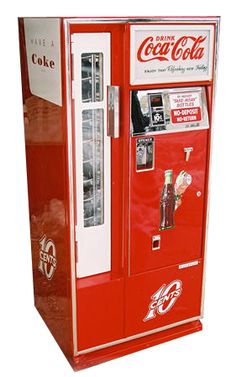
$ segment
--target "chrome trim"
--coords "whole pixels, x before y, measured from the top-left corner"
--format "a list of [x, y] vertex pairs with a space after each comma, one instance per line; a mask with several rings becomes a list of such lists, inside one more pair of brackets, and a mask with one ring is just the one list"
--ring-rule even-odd
[[64, 19], [65, 46], [65, 54], [66, 76], [66, 93], [67, 115], [67, 127], [68, 161], [68, 174], [69, 188], [70, 210], [69, 217], [70, 215], [70, 244], [71, 266], [71, 289], [72, 311], [72, 326], [73, 348], [74, 356], [78, 356], [77, 345], [77, 317], [76, 288], [75, 249], [75, 230], [74, 207], [73, 177], [73, 168], [72, 137], [72, 122], [71, 113], [72, 109], [71, 102], [72, 95], [71, 90], [71, 82], [72, 80], [70, 66], [71, 66], [70, 43], [69, 23]]
[[197, 317], [193, 317], [186, 320], [181, 321], [165, 326], [159, 328], [135, 335], [124, 338], [114, 341], [110, 342], [97, 346], [86, 349], [78, 352], [79, 355], [85, 354], [98, 350], [105, 348], [123, 343], [137, 339], [143, 337], [160, 332], [166, 330], [197, 320], [201, 320], [201, 316], [195, 316]]
[[206, 233], [204, 247], [205, 252], [204, 253], [204, 262], [203, 269], [202, 288], [201, 307], [200, 309], [201, 317], [203, 317], [204, 313], [205, 286], [206, 284], [206, 262], [208, 242], [208, 232], [209, 222], [210, 200], [211, 177], [212, 152], [213, 136], [214, 126], [213, 128], [214, 121], [215, 107], [216, 85], [218, 65], [219, 38], [220, 24], [220, 16], [215, 20], [216, 28], [215, 39], [214, 74], [214, 82], [213, 93], [212, 106], [211, 129], [210, 152], [208, 172], [208, 189], [207, 204], [206, 223], [206, 227], [205, 231]]
[[107, 136], [109, 136], [115, 138], [119, 138], [120, 134], [119, 115], [120, 117], [119, 110], [119, 86], [114, 86], [110, 85], [108, 86], [107, 87], [107, 104], [108, 108], [107, 127]]
[[193, 147], [185, 147], [184, 150], [185, 155], [186, 153], [185, 160], [185, 161], [189, 161], [190, 155], [193, 150]]
[[192, 22], [201, 23], [207, 23], [216, 22], [220, 18], [218, 17], [195, 17], [197, 18], [191, 17], [185, 17], [187, 18], [181, 17], [172, 17], [174, 18], [168, 17], [139, 17], [131, 18], [127, 17], [114, 18], [106, 17], [108, 18], [87, 18], [83, 17], [79, 18], [68, 18], [64, 19], [71, 24], [80, 23], [86, 24], [103, 23], [111, 24], [110, 23], [145, 23], [163, 22], [174, 23], [194, 23]]
[[[156, 130], [158, 131], [151, 130], [144, 132], [134, 133], [132, 121], [131, 116], [131, 112], [130, 115], [130, 120], [131, 124], [130, 133], [132, 137], [148, 137], [152, 135], [182, 132], [187, 132], [204, 130], [209, 128], [209, 122], [207, 101], [206, 96], [205, 87], [203, 84], [200, 86], [187, 86], [179, 87], [179, 86], [172, 88], [168, 88], [144, 89], [139, 89], [137, 93], [143, 93], [143, 97], [153, 93], [154, 94], [166, 94], [192, 92], [199, 92], [201, 96], [200, 103], [201, 101], [202, 115], [202, 120], [193, 122], [199, 125], [197, 126], [186, 128], [187, 125], [184, 123], [180, 123], [176, 126], [172, 125], [171, 119], [165, 123], [169, 129], [163, 130]], [[132, 91], [130, 91], [130, 103], [132, 103]], [[166, 110], [166, 105], [162, 108]], [[132, 110], [130, 105], [130, 113]], [[143, 110], [141, 104], [141, 110]]]

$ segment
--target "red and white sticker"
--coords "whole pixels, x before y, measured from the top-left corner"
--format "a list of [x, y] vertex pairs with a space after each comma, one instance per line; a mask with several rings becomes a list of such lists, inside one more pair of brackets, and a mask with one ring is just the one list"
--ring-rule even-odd
[[184, 93], [174, 93], [169, 95], [170, 100], [171, 116], [171, 123], [175, 125], [176, 124], [190, 123], [201, 122], [202, 120], [201, 102], [200, 97], [200, 92], [186, 92]]
[[151, 295], [151, 301], [149, 305], [148, 311], [146, 315], [143, 320], [145, 322], [157, 317], [156, 316], [157, 314], [159, 315], [163, 315], [167, 313], [173, 306], [182, 293], [182, 287], [183, 285], [181, 280], [177, 279], [175, 280], [174, 280], [168, 284], [163, 284], [155, 293]]

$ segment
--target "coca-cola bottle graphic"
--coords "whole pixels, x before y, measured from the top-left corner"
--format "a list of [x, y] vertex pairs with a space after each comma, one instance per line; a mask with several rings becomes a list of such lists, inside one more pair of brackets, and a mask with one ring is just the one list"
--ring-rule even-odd
[[165, 173], [165, 180], [161, 195], [160, 206], [161, 217], [160, 220], [160, 230], [170, 229], [174, 227], [175, 226], [174, 222], [175, 200], [175, 192], [174, 187], [172, 181], [172, 174], [173, 174], [172, 170], [166, 170]]

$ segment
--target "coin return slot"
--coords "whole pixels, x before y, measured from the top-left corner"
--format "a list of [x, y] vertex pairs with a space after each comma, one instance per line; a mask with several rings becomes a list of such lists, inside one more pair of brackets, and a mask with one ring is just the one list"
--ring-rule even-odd
[[160, 237], [161, 239], [160, 235], [155, 235], [157, 236], [153, 236], [152, 239], [152, 250], [160, 250], [160, 239], [161, 241]]

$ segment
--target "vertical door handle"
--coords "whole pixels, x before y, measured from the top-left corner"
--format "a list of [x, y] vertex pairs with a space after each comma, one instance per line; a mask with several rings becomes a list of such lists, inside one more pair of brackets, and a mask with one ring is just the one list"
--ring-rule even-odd
[[119, 138], [120, 134], [119, 113], [119, 87], [117, 86], [108, 86], [107, 89], [107, 101], [108, 105], [107, 124], [107, 135], [114, 138]]
[[185, 157], [185, 161], [189, 161], [190, 155], [193, 150], [193, 147], [185, 147], [184, 149], [185, 155], [186, 153]]

